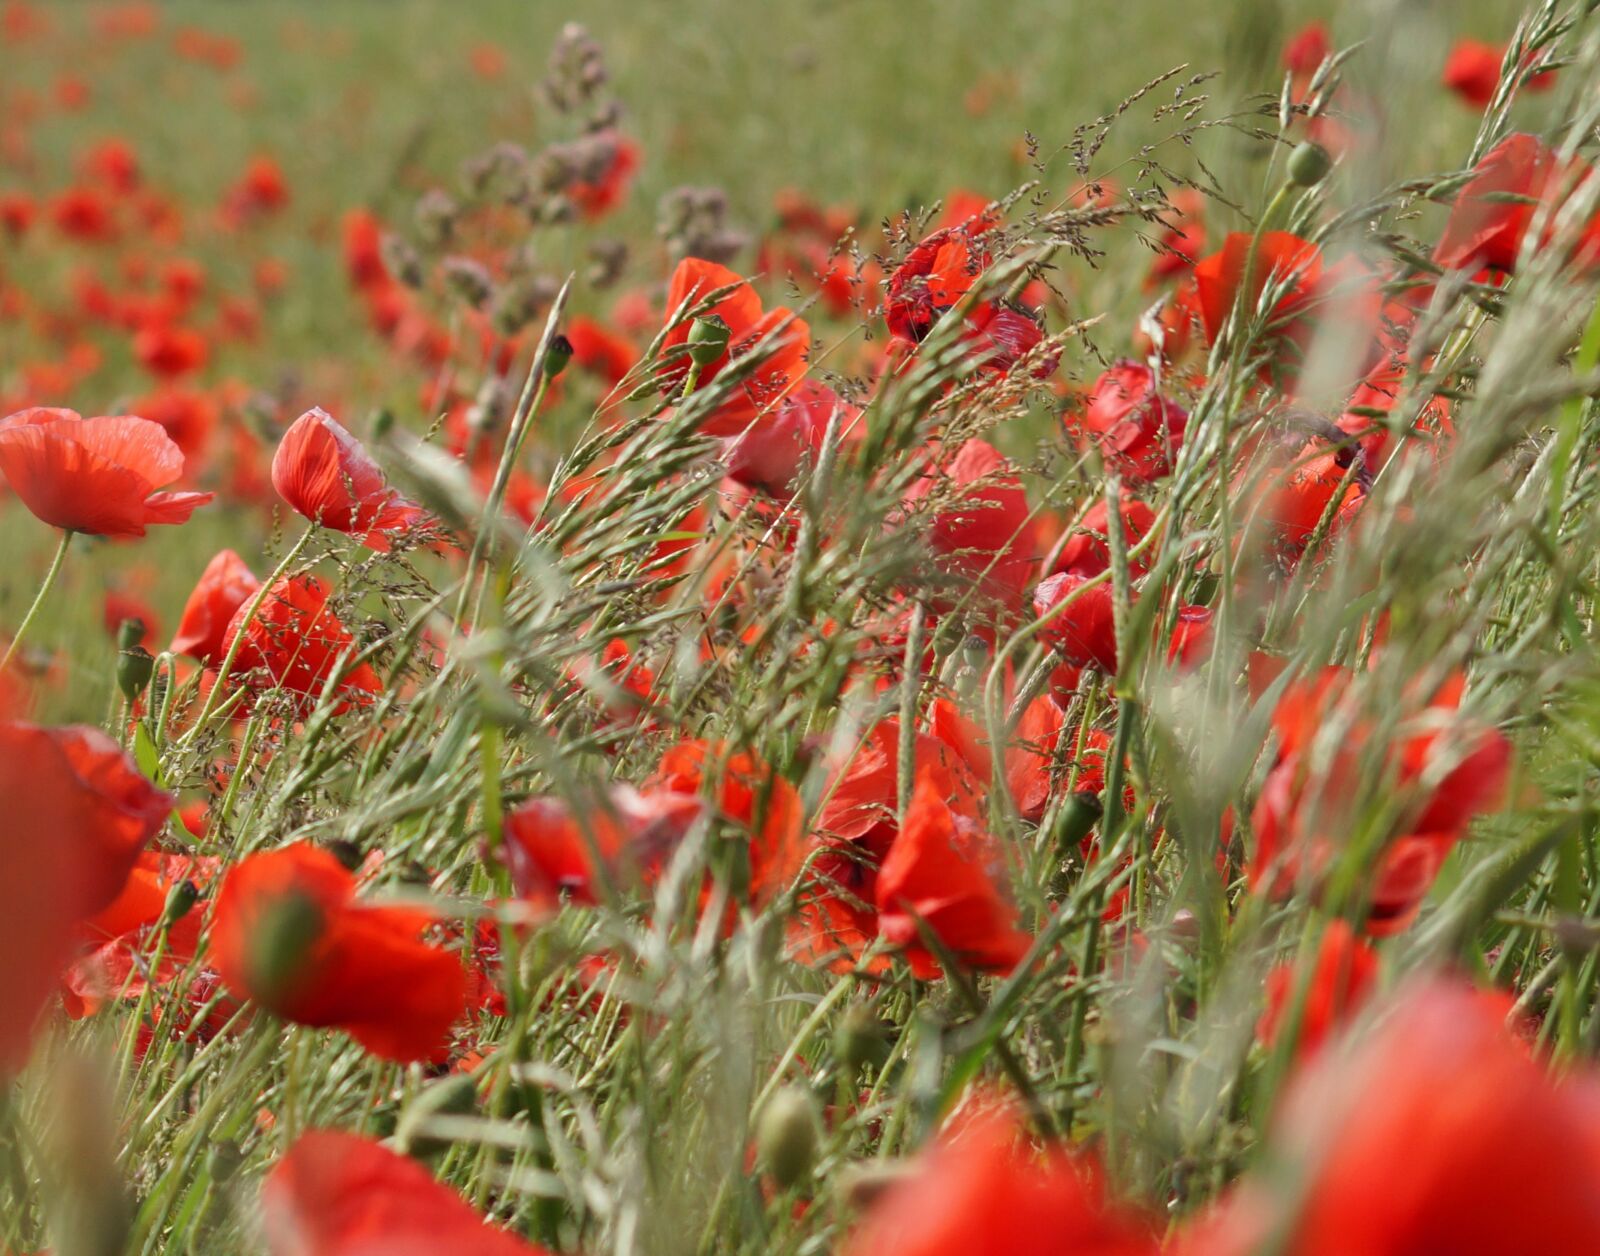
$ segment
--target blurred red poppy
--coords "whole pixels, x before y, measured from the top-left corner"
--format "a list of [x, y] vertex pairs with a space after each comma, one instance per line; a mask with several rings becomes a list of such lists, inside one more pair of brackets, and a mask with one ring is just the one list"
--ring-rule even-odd
[[209, 355], [209, 347], [204, 335], [192, 328], [160, 322], [153, 322], [141, 328], [134, 337], [134, 355], [144, 368], [161, 379], [170, 380], [189, 374], [204, 367]]
[[585, 219], [593, 220], [603, 216], [618, 206], [626, 196], [640, 162], [641, 150], [637, 141], [610, 128], [585, 137], [585, 142], [602, 151], [598, 171], [585, 172], [584, 176], [567, 187], [566, 195], [576, 206]]
[[423, 1256], [446, 1251], [467, 1256], [541, 1256], [542, 1250], [496, 1227], [452, 1190], [436, 1181], [421, 1164], [370, 1139], [335, 1131], [314, 1131], [301, 1135], [267, 1175], [261, 1190], [262, 1217], [270, 1256]]
[[354, 876], [330, 853], [302, 841], [275, 851], [246, 856], [226, 872], [213, 912], [209, 956], [228, 988], [282, 1018], [314, 1028], [341, 1028], [377, 1056], [401, 1062], [443, 1059], [451, 1027], [466, 1011], [467, 973], [459, 956], [426, 943], [421, 935], [435, 922], [432, 914], [420, 909], [359, 903]]
[[1159, 1256], [1156, 1226], [1132, 1209], [1108, 1202], [1099, 1169], [1088, 1159], [1074, 1159], [1059, 1148], [1037, 1151], [1027, 1145], [1016, 1114], [998, 1110], [977, 1115], [952, 1134], [944, 1135], [918, 1163], [913, 1174], [894, 1185], [876, 1202], [843, 1246], [844, 1256], [975, 1256], [981, 1252], [1016, 1256]]
[[25, 409], [0, 421], [0, 470], [29, 510], [46, 523], [71, 531], [122, 537], [143, 536], [148, 525], [184, 523], [196, 508], [212, 500], [213, 493], [154, 491], [182, 476], [185, 458], [159, 424], [134, 416], [83, 418], [73, 411], [54, 408]]
[[185, 605], [170, 649], [175, 653], [187, 655], [207, 664], [219, 663], [225, 651], [224, 641], [233, 618], [260, 587], [260, 582], [237, 553], [230, 549], [223, 549], [210, 560]]
[[[1488, 268], [1514, 273], [1528, 230], [1537, 215], [1545, 216], [1543, 245], [1555, 231], [1553, 206], [1594, 173], [1581, 159], [1565, 165], [1539, 137], [1517, 132], [1500, 141], [1475, 165], [1472, 178], [1460, 190], [1433, 256], [1436, 264], [1449, 270]], [[1591, 267], [1600, 256], [1600, 216], [1593, 216], [1582, 230], [1574, 248], [1576, 264]]]
[[430, 515], [389, 487], [381, 469], [349, 432], [323, 410], [315, 408], [302, 415], [286, 432], [272, 460], [272, 481], [280, 496], [295, 510], [317, 525], [360, 536], [364, 545], [380, 552], [389, 550], [397, 537], [428, 525]]
[[[1067, 573], [1087, 578], [1098, 575], [1110, 568], [1109, 527], [1110, 508], [1105, 498], [1100, 498], [1083, 515], [1057, 553], [1054, 573]], [[1130, 549], [1143, 540], [1155, 523], [1156, 515], [1153, 509], [1143, 501], [1124, 493], [1119, 502], [1120, 526], [1125, 546]], [[1142, 557], [1129, 557], [1129, 570], [1134, 579], [1144, 575], [1148, 569]]]
[[259, 692], [279, 687], [293, 697], [300, 712], [307, 714], [339, 671], [340, 711], [349, 703], [366, 701], [383, 690], [382, 682], [369, 664], [347, 665], [355, 639], [327, 604], [328, 590], [316, 577], [301, 575], [282, 578], [267, 592], [246, 625], [253, 598], [241, 605], [229, 624], [221, 647], [224, 656], [243, 631], [232, 669], [233, 680]]
[[[713, 292], [734, 284], [734, 290], [703, 313], [703, 317], [719, 317], [729, 328], [728, 348], [698, 374], [698, 387], [705, 388], [729, 365], [770, 336], [777, 335], [776, 346], [769, 356], [701, 426], [706, 435], [736, 436], [764, 414], [773, 414], [778, 403], [797, 386], [805, 374], [810, 338], [809, 325], [783, 306], [764, 312], [760, 298], [749, 284], [723, 265], [688, 257], [678, 264], [671, 278], [667, 301], [669, 317], [698, 303]], [[664, 392], [671, 394], [681, 389], [690, 366], [681, 349], [687, 344], [692, 320], [684, 319], [665, 333], [662, 343], [664, 364], [659, 374]]]
[[574, 363], [613, 385], [620, 382], [639, 359], [638, 351], [630, 341], [607, 328], [596, 319], [581, 315], [572, 318], [563, 331], [572, 347]]
[[1377, 954], [1340, 918], [1329, 922], [1324, 931], [1308, 978], [1301, 978], [1299, 967], [1291, 961], [1280, 965], [1268, 972], [1265, 983], [1266, 1006], [1257, 1028], [1257, 1036], [1270, 1047], [1286, 1029], [1300, 981], [1306, 981], [1295, 1040], [1296, 1055], [1308, 1059], [1364, 1004], [1377, 985], [1379, 964]]
[[1325, 23], [1314, 20], [1307, 23], [1286, 41], [1282, 56], [1282, 64], [1295, 77], [1309, 77], [1317, 70], [1332, 50], [1331, 40]]
[[144, 778], [118, 745], [99, 730], [81, 726], [51, 728], [0, 722], [0, 793], [7, 801], [0, 823], [0, 942], [9, 958], [6, 981], [0, 983], [0, 1068], [20, 1065], [37, 1017], [70, 952], [80, 924], [115, 901], [144, 846], [160, 831], [175, 801]]

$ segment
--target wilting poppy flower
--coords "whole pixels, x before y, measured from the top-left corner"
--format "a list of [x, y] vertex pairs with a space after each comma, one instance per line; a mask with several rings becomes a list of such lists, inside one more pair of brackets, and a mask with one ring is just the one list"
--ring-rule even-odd
[[[1109, 527], [1109, 506], [1102, 497], [1094, 503], [1074, 527], [1071, 534], [1058, 551], [1054, 571], [1089, 578], [1100, 574], [1110, 568]], [[1155, 512], [1145, 502], [1124, 493], [1119, 502], [1120, 526], [1125, 545], [1130, 549], [1145, 537], [1155, 522]], [[1135, 579], [1146, 574], [1147, 566], [1141, 558], [1129, 557], [1129, 572]]]
[[[1434, 254], [1435, 263], [1446, 269], [1494, 268], [1509, 273], [1514, 272], [1529, 228], [1538, 213], [1554, 219], [1546, 202], [1562, 197], [1593, 173], [1581, 160], [1564, 167], [1553, 150], [1535, 136], [1517, 132], [1500, 141], [1474, 167], [1473, 176], [1459, 193]], [[1600, 220], [1597, 216], [1584, 227], [1575, 249], [1577, 263], [1588, 266], [1600, 255]], [[1547, 235], [1555, 230], [1553, 220], [1544, 227]]]
[[585, 143], [596, 147], [601, 152], [597, 170], [584, 172], [583, 176], [566, 188], [566, 195], [586, 219], [595, 220], [618, 206], [626, 195], [639, 164], [641, 151], [637, 141], [612, 129], [608, 129], [585, 137]]
[[1081, 421], [1082, 430], [1098, 443], [1107, 461], [1132, 482], [1142, 482], [1162, 478], [1171, 470], [1172, 457], [1181, 444], [1188, 416], [1185, 410], [1157, 390], [1153, 370], [1141, 363], [1124, 359], [1100, 376], [1090, 393]]
[[377, 551], [388, 551], [397, 536], [425, 525], [431, 516], [389, 486], [381, 469], [347, 430], [324, 411], [315, 408], [302, 415], [285, 434], [272, 460], [272, 481], [280, 496], [294, 509], [317, 525], [360, 536], [364, 545]]
[[[884, 313], [891, 335], [907, 344], [921, 344], [945, 313], [969, 295], [993, 260], [983, 239], [980, 222], [936, 231], [915, 247], [889, 277]], [[966, 315], [963, 333], [981, 367], [1002, 374], [1043, 341], [1043, 331], [1032, 313], [997, 299], [974, 303]], [[1053, 372], [1056, 364], [1053, 359], [1038, 365], [1033, 373], [1042, 378]]]
[[0, 943], [9, 959], [6, 981], [0, 983], [0, 1067], [20, 1065], [37, 1016], [71, 950], [80, 924], [114, 902], [144, 846], [163, 826], [174, 800], [147, 781], [117, 744], [99, 730], [86, 727], [49, 728], [0, 722], [0, 790], [7, 802], [0, 826]]
[[207, 664], [218, 664], [225, 652], [224, 643], [228, 629], [235, 615], [260, 588], [260, 582], [237, 553], [230, 549], [224, 549], [214, 556], [205, 569], [185, 605], [170, 649], [175, 653], [187, 655]]
[[436, 1181], [421, 1164], [370, 1139], [335, 1131], [312, 1131], [301, 1136], [268, 1174], [261, 1188], [261, 1209], [270, 1256], [416, 1256], [445, 1251], [471, 1256], [540, 1256], [541, 1250], [492, 1225], [454, 1191]]
[[[1309, 1057], [1366, 1002], [1377, 983], [1379, 963], [1376, 953], [1358, 937], [1345, 920], [1329, 921], [1316, 952], [1299, 1017], [1295, 1048], [1298, 1056]], [[1265, 988], [1267, 1005], [1257, 1029], [1258, 1036], [1270, 1046], [1286, 1028], [1301, 977], [1295, 963], [1290, 962], [1277, 966], [1267, 974]]]
[[1285, 1256], [1414, 1256], [1419, 1253], [1489, 1256], [1513, 1252], [1580, 1254], [1600, 1250], [1600, 1152], [1593, 1132], [1600, 1107], [1600, 1084], [1589, 1071], [1557, 1082], [1506, 1027], [1509, 999], [1438, 981], [1399, 991], [1392, 1016], [1353, 1051], [1328, 1051], [1294, 1084], [1272, 1127], [1270, 1161], [1283, 1176], [1248, 1178], [1211, 1219], [1177, 1247], [1178, 1256], [1244, 1256], [1269, 1248]]
[[1069, 573], [1060, 573], [1040, 582], [1033, 593], [1033, 607], [1036, 615], [1041, 617], [1071, 599], [1070, 603], [1044, 628], [1043, 637], [1060, 651], [1067, 662], [1077, 666], [1093, 664], [1110, 675], [1117, 671], [1117, 652], [1114, 617], [1114, 596], [1109, 580], [1088, 588], [1089, 578]]
[[327, 603], [328, 589], [314, 577], [301, 575], [282, 578], [267, 592], [251, 617], [251, 596], [239, 607], [225, 633], [222, 648], [224, 656], [233, 646], [235, 638], [244, 633], [232, 666], [233, 680], [259, 690], [280, 688], [297, 699], [298, 709], [308, 713], [339, 669], [338, 691], [346, 703], [362, 701], [382, 691], [382, 683], [370, 664], [346, 665], [355, 640]]
[[[719, 317], [729, 330], [728, 347], [719, 358], [699, 371], [697, 387], [704, 388], [732, 363], [784, 327], [770, 355], [702, 425], [702, 431], [713, 436], [736, 436], [765, 412], [773, 412], [780, 401], [798, 385], [805, 373], [810, 337], [809, 325], [783, 306], [764, 312], [760, 298], [750, 285], [725, 266], [695, 258], [681, 260], [671, 278], [667, 301], [669, 316], [732, 284], [738, 286], [704, 313], [704, 317]], [[681, 390], [689, 370], [689, 359], [680, 352], [688, 339], [692, 320], [684, 319], [665, 333], [662, 345], [664, 364], [660, 373], [663, 390], [670, 394]]]
[[154, 491], [183, 475], [184, 456], [159, 424], [133, 416], [83, 418], [69, 409], [32, 408], [0, 420], [0, 470], [27, 507], [44, 522], [71, 531], [110, 536], [143, 536], [148, 525], [185, 523], [196, 507], [213, 500], [213, 493]]
[[977, 1114], [952, 1134], [946, 1134], [916, 1165], [912, 1175], [894, 1185], [876, 1201], [843, 1247], [844, 1256], [952, 1256], [962, 1253], [1002, 1253], [1019, 1256], [1159, 1256], [1154, 1226], [1132, 1209], [1109, 1203], [1098, 1168], [1089, 1159], [1076, 1160], [1057, 1147], [1040, 1152], [1028, 1147], [1015, 1114], [999, 1111]]
[[925, 980], [938, 976], [942, 969], [922, 938], [925, 927], [951, 956], [978, 970], [1008, 973], [1028, 951], [1032, 937], [1018, 928], [1017, 911], [997, 883], [1003, 872], [1003, 856], [997, 844], [971, 821], [955, 813], [944, 800], [940, 786], [930, 775], [918, 779], [903, 823], [878, 872], [875, 889], [880, 935], [903, 949], [914, 973]]
[[905, 499], [908, 506], [930, 498], [941, 502], [930, 518], [926, 539], [940, 569], [961, 582], [956, 601], [975, 588], [988, 602], [1010, 612], [1018, 609], [1037, 564], [1030, 509], [1018, 475], [1012, 465], [991, 445], [979, 438], [965, 441], [945, 465], [936, 465], [908, 489]]
[[661, 790], [643, 793], [625, 785], [616, 785], [596, 805], [575, 809], [560, 798], [532, 797], [505, 814], [504, 841], [498, 853], [508, 869], [518, 895], [545, 908], [555, 908], [563, 898], [584, 905], [598, 904], [603, 885], [622, 886], [631, 880], [650, 879], [705, 808], [697, 795]]
[[435, 920], [429, 912], [408, 907], [371, 905], [355, 899], [356, 879], [331, 853], [304, 842], [244, 858], [226, 873], [215, 903], [209, 956], [229, 989], [287, 1020], [312, 1027], [343, 1029], [374, 1054], [400, 1062], [439, 1059], [445, 1054], [449, 1029], [464, 1013], [468, 977], [459, 956], [426, 943], [421, 936]]

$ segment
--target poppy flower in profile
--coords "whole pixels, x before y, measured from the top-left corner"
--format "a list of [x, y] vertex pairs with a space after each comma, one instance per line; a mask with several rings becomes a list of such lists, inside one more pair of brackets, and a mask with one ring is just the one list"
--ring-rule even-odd
[[1173, 456], [1181, 445], [1188, 417], [1185, 410], [1158, 390], [1155, 376], [1149, 365], [1122, 359], [1101, 375], [1092, 388], [1078, 426], [1099, 445], [1105, 458], [1133, 484], [1160, 479], [1170, 472]]
[[[1555, 152], [1536, 136], [1516, 132], [1496, 144], [1474, 167], [1472, 177], [1460, 190], [1433, 255], [1435, 263], [1448, 270], [1474, 270], [1486, 267], [1509, 273], [1515, 272], [1526, 234], [1538, 214], [1554, 219], [1543, 202], [1566, 196], [1593, 172], [1579, 159], [1564, 167]], [[1575, 246], [1576, 263], [1589, 267], [1600, 257], [1600, 219], [1597, 215], [1584, 227]], [[1555, 223], [1547, 220], [1545, 231], [1553, 234]]]
[[1352, 1050], [1325, 1053], [1292, 1084], [1269, 1135], [1269, 1161], [1284, 1174], [1251, 1178], [1175, 1248], [1176, 1256], [1243, 1256], [1269, 1249], [1287, 1256], [1415, 1256], [1419, 1253], [1483, 1256], [1525, 1252], [1579, 1254], [1600, 1251], [1600, 1149], [1593, 1134], [1600, 1109], [1600, 1082], [1590, 1070], [1556, 1080], [1507, 1027], [1508, 997], [1436, 980], [1398, 991], [1391, 1016]]
[[185, 605], [170, 649], [175, 653], [190, 656], [206, 664], [218, 664], [225, 652], [224, 644], [228, 629], [235, 615], [260, 588], [260, 582], [238, 554], [230, 549], [223, 549], [210, 560]]
[[46, 728], [22, 723], [0, 722], [0, 791], [7, 801], [0, 825], [0, 942], [9, 958], [6, 980], [0, 984], [0, 1068], [20, 1065], [40, 1010], [70, 954], [81, 923], [113, 904], [145, 846], [166, 821], [175, 800], [142, 777], [130, 757], [105, 734], [89, 727]]
[[184, 523], [196, 508], [212, 500], [212, 492], [155, 492], [183, 475], [184, 455], [159, 424], [133, 416], [83, 418], [73, 411], [55, 408], [32, 408], [0, 420], [0, 470], [28, 509], [44, 522], [69, 531], [120, 537], [143, 536], [148, 525]]
[[[719, 317], [729, 330], [728, 347], [718, 358], [699, 371], [697, 387], [704, 389], [728, 366], [775, 333], [779, 337], [770, 354], [703, 423], [701, 430], [711, 436], [735, 436], [763, 416], [772, 414], [779, 402], [799, 384], [806, 372], [810, 327], [784, 306], [764, 312], [760, 298], [752, 286], [726, 267], [696, 258], [685, 258], [675, 269], [670, 282], [667, 301], [669, 317], [694, 306], [714, 292], [733, 285], [733, 291], [702, 313], [705, 318]], [[680, 391], [689, 372], [689, 360], [684, 352], [693, 320], [682, 319], [665, 333], [662, 342], [663, 365], [659, 373], [663, 391], [670, 395]]]
[[1000, 887], [1004, 859], [997, 843], [974, 823], [950, 809], [936, 780], [925, 774], [918, 779], [903, 823], [878, 872], [875, 893], [880, 935], [903, 949], [914, 974], [928, 980], [941, 974], [940, 963], [922, 939], [925, 927], [951, 956], [976, 970], [1008, 974], [1028, 951], [1032, 937], [1018, 927], [1017, 911]]
[[285, 502], [311, 522], [330, 529], [359, 536], [366, 547], [382, 552], [389, 550], [397, 537], [426, 525], [432, 516], [389, 486], [382, 471], [353, 435], [323, 410], [314, 407], [294, 422], [285, 434], [272, 460], [272, 483]]
[[596, 148], [599, 153], [596, 170], [585, 170], [579, 179], [568, 186], [565, 193], [586, 220], [594, 221], [618, 206], [626, 196], [640, 162], [641, 152], [639, 144], [630, 137], [609, 128], [586, 137], [585, 143]]
[[314, 1028], [341, 1028], [374, 1054], [398, 1062], [439, 1060], [445, 1055], [450, 1027], [465, 1013], [468, 978], [460, 957], [422, 940], [434, 920], [432, 913], [408, 907], [373, 905], [356, 900], [356, 878], [330, 853], [304, 841], [273, 851], [246, 856], [226, 872], [213, 910], [209, 957], [228, 989], [286, 1020]]
[[993, 446], [978, 438], [964, 442], [946, 464], [936, 465], [909, 487], [904, 500], [909, 506], [930, 499], [940, 502], [929, 518], [926, 540], [940, 570], [958, 581], [957, 591], [950, 596], [959, 602], [975, 588], [991, 605], [1011, 613], [1020, 609], [1026, 589], [1037, 568], [1031, 513], [1017, 470]]
[[891, 1186], [872, 1206], [843, 1247], [844, 1256], [953, 1256], [964, 1253], [1002, 1253], [1012, 1256], [1159, 1256], [1156, 1226], [1133, 1209], [1108, 1201], [1101, 1173], [1090, 1159], [1075, 1159], [1057, 1146], [1040, 1152], [1028, 1145], [1017, 1114], [1002, 1109], [980, 1112], [940, 1139], [916, 1164], [911, 1175]]
[[1300, 1010], [1295, 1041], [1296, 1056], [1307, 1059], [1362, 1007], [1376, 987], [1380, 964], [1377, 955], [1355, 932], [1344, 919], [1331, 920], [1323, 932], [1308, 980], [1302, 978], [1294, 962], [1283, 963], [1268, 972], [1265, 983], [1266, 1006], [1257, 1028], [1257, 1037], [1270, 1047], [1288, 1027], [1299, 981], [1306, 980], [1305, 998]]
[[240, 605], [223, 636], [222, 655], [232, 649], [236, 637], [243, 633], [232, 667], [232, 679], [259, 692], [279, 688], [294, 698], [301, 713], [309, 713], [337, 672], [341, 711], [349, 704], [364, 702], [382, 691], [382, 682], [369, 663], [347, 664], [356, 640], [328, 605], [328, 589], [309, 574], [281, 578], [265, 595], [251, 616], [253, 596]]
[[425, 1256], [429, 1253], [451, 1252], [469, 1256], [542, 1256], [542, 1250], [493, 1225], [457, 1193], [439, 1182], [417, 1161], [366, 1137], [326, 1130], [303, 1133], [266, 1176], [261, 1189], [261, 1210], [269, 1256]]
[[1088, 588], [1090, 578], [1070, 573], [1058, 573], [1039, 583], [1033, 594], [1033, 610], [1040, 618], [1066, 603], [1065, 608], [1043, 629], [1043, 638], [1056, 647], [1066, 661], [1076, 666], [1094, 665], [1110, 675], [1117, 671], [1117, 651], [1114, 616], [1114, 596], [1109, 580]]

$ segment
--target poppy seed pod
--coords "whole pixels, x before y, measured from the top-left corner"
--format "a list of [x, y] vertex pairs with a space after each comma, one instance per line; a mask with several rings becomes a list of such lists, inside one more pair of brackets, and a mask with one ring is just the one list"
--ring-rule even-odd
[[725, 320], [715, 313], [692, 319], [687, 340], [688, 354], [692, 362], [699, 367], [705, 367], [717, 361], [726, 350], [730, 337], [730, 329]]
[[802, 1182], [810, 1172], [816, 1158], [820, 1134], [815, 1104], [808, 1090], [798, 1086], [786, 1086], [775, 1092], [762, 1112], [757, 1129], [757, 1152], [760, 1163], [780, 1189], [788, 1189]]

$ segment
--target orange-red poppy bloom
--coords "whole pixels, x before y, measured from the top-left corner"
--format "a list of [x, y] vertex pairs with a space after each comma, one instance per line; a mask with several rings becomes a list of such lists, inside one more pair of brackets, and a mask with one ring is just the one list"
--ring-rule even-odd
[[[703, 317], [718, 317], [729, 327], [728, 349], [698, 373], [698, 387], [704, 388], [731, 364], [770, 337], [776, 337], [769, 356], [734, 391], [701, 426], [706, 435], [736, 436], [764, 414], [775, 413], [778, 403], [798, 385], [805, 373], [810, 337], [809, 325], [783, 306], [764, 312], [760, 298], [751, 285], [723, 265], [688, 257], [679, 263], [670, 280], [667, 305], [670, 317], [699, 303], [712, 293], [734, 284], [734, 289], [703, 313]], [[670, 394], [682, 388], [690, 367], [684, 350], [693, 320], [683, 319], [665, 333], [662, 345], [664, 364], [660, 373], [663, 389]]]
[[365, 701], [382, 690], [382, 683], [370, 664], [348, 665], [355, 639], [328, 604], [328, 589], [313, 576], [301, 575], [282, 578], [264, 595], [253, 617], [249, 614], [253, 597], [240, 606], [227, 628], [222, 647], [223, 654], [233, 647], [234, 638], [244, 633], [232, 666], [232, 676], [256, 692], [279, 688], [298, 700], [298, 709], [307, 713], [338, 674], [337, 688], [345, 704]]
[[271, 472], [273, 484], [284, 501], [309, 520], [324, 527], [360, 536], [366, 547], [386, 552], [398, 536], [426, 525], [431, 516], [388, 485], [383, 472], [352, 434], [325, 412], [315, 407], [301, 416], [286, 432], [273, 458]]
[[270, 1256], [415, 1256], [447, 1251], [468, 1256], [541, 1256], [542, 1250], [493, 1225], [453, 1191], [435, 1180], [421, 1164], [370, 1139], [335, 1131], [313, 1131], [301, 1136], [268, 1174], [261, 1189], [261, 1210]]
[[187, 655], [207, 664], [219, 663], [224, 652], [227, 630], [236, 614], [260, 588], [260, 582], [238, 554], [230, 549], [223, 549], [208, 563], [184, 607], [177, 630], [170, 647], [174, 653]]
[[1091, 390], [1080, 422], [1082, 430], [1099, 445], [1105, 458], [1128, 480], [1135, 483], [1158, 479], [1169, 473], [1173, 457], [1180, 445], [1189, 415], [1181, 406], [1158, 391], [1153, 371], [1143, 363], [1123, 359], [1101, 375]]
[[0, 722], [0, 789], [7, 801], [0, 827], [0, 943], [9, 959], [6, 980], [0, 983], [0, 1068], [21, 1063], [37, 1016], [69, 955], [82, 922], [113, 904], [146, 843], [159, 831], [174, 806], [171, 796], [151, 785], [117, 744], [99, 730], [86, 727], [51, 728]]
[[427, 943], [422, 936], [435, 921], [431, 913], [408, 907], [374, 905], [357, 901], [355, 878], [331, 853], [304, 842], [244, 858], [227, 872], [216, 900], [210, 938], [210, 958], [228, 988], [286, 1020], [311, 1027], [343, 1029], [375, 1055], [401, 1062], [440, 1059], [446, 1053], [450, 1028], [465, 1013], [468, 977], [460, 956]]
[[903, 823], [878, 872], [875, 893], [880, 935], [903, 949], [914, 973], [927, 980], [939, 975], [940, 963], [923, 939], [923, 928], [937, 938], [943, 949], [962, 963], [983, 971], [1009, 973], [1027, 952], [1032, 938], [1018, 927], [1017, 911], [1000, 887], [1004, 860], [997, 844], [972, 821], [950, 809], [934, 777], [925, 774], [918, 779]]
[[54, 408], [32, 408], [0, 420], [0, 470], [29, 510], [46, 523], [71, 531], [110, 536], [143, 536], [148, 525], [184, 523], [197, 507], [213, 499], [213, 493], [155, 491], [183, 475], [184, 455], [159, 424], [133, 416], [83, 418], [73, 411]]
[[845, 1256], [967, 1256], [992, 1252], [1016, 1256], [1159, 1256], [1155, 1226], [1133, 1209], [1108, 1202], [1100, 1171], [1089, 1159], [1074, 1159], [1058, 1147], [1039, 1152], [1027, 1144], [1015, 1113], [991, 1111], [974, 1116], [954, 1132], [946, 1135], [918, 1162], [914, 1174], [893, 1186], [876, 1202], [842, 1248]]

